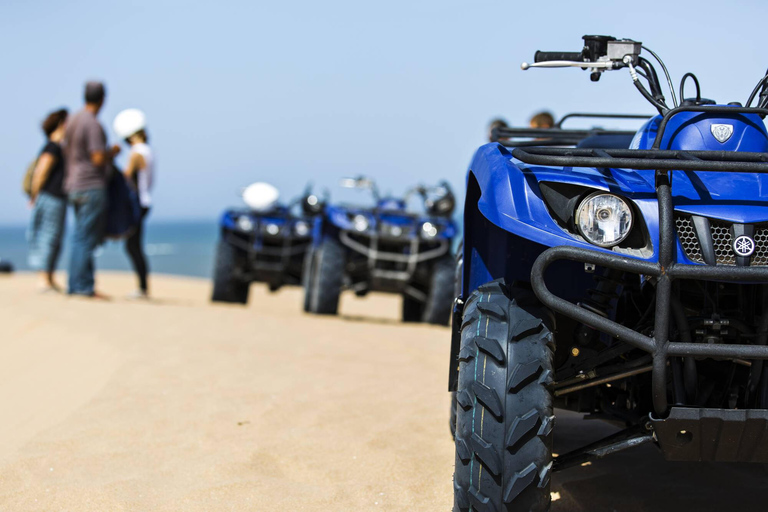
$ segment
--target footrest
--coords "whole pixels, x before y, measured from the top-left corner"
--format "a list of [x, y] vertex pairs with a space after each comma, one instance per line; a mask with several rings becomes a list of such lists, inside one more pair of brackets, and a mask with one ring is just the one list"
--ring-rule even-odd
[[661, 420], [651, 420], [657, 438], [666, 459], [670, 461], [768, 462], [768, 410], [743, 410], [692, 408], [673, 407], [668, 418]]

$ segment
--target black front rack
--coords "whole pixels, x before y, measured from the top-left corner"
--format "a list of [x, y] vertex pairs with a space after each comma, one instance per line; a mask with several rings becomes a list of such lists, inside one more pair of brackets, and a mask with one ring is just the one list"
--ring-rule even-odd
[[[659, 212], [659, 254], [658, 263], [644, 261], [612, 253], [568, 246], [553, 247], [544, 251], [534, 263], [531, 276], [532, 288], [541, 302], [551, 309], [645, 351], [653, 356], [652, 384], [654, 409], [660, 417], [667, 413], [667, 361], [669, 357], [703, 357], [733, 359], [768, 360], [768, 345], [708, 344], [669, 341], [670, 319], [676, 300], [672, 294], [672, 281], [676, 279], [693, 279], [738, 282], [768, 282], [768, 267], [754, 266], [750, 267], [678, 264], [675, 260], [676, 239], [670, 170], [758, 173], [768, 173], [768, 159], [765, 154], [716, 151], [623, 150], [551, 148], [517, 148], [512, 151], [513, 156], [526, 164], [565, 167], [623, 168], [655, 171], [655, 183]], [[570, 260], [652, 277], [656, 282], [656, 295], [654, 329], [650, 337], [559, 297], [549, 291], [544, 280], [544, 274], [547, 267], [557, 260]], [[768, 114], [768, 110], [738, 107], [681, 107], [667, 112], [660, 124], [656, 141], [660, 141], [669, 119], [676, 114], [685, 111], [696, 111], [723, 114], [745, 113]]]
[[562, 128], [562, 126], [566, 120], [575, 118], [584, 119], [611, 119], [634, 120], [646, 120], [652, 117], [652, 115], [644, 114], [626, 114], [604, 113], [571, 113], [564, 116], [556, 123], [555, 128]]
[[632, 131], [593, 129], [588, 130], [553, 128], [544, 129], [522, 128], [495, 128], [492, 132], [491, 140], [508, 147], [553, 146], [572, 146], [591, 136], [632, 136], [636, 132]]
[[688, 171], [705, 171], [755, 173], [768, 172], [768, 154], [760, 153], [721, 151], [693, 151], [652, 149], [648, 150], [614, 149], [586, 149], [533, 147], [524, 149], [517, 147], [511, 150], [514, 157], [525, 163], [534, 165], [567, 167], [621, 168], [639, 170], [669, 171], [673, 170]]
[[556, 146], [573, 146], [590, 136], [624, 136], [629, 137], [634, 135], [636, 131], [618, 130], [609, 130], [601, 128], [579, 129], [568, 129], [562, 128], [562, 124], [569, 119], [576, 118], [633, 120], [650, 119], [651, 115], [631, 114], [570, 113], [559, 120], [553, 128], [516, 128], [502, 127], [494, 128], [491, 133], [491, 142], [498, 142], [507, 147]]

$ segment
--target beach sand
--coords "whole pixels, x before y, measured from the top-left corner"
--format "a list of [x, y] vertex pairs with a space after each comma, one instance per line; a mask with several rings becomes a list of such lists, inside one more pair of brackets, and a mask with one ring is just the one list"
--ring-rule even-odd
[[343, 297], [342, 318], [314, 317], [300, 313], [301, 290], [293, 288], [270, 295], [263, 286], [254, 285], [248, 307], [209, 304], [210, 284], [204, 279], [153, 277], [154, 301], [146, 303], [120, 299], [133, 289], [133, 277], [122, 274], [100, 274], [99, 288], [116, 299], [106, 302], [36, 294], [32, 275], [0, 278], [0, 511], [45, 510], [100, 511], [112, 510], [449, 510], [452, 500], [453, 448], [448, 429], [449, 394], [445, 391], [449, 338], [447, 328], [398, 324], [399, 300], [390, 296]]
[[[203, 279], [153, 276], [153, 302], [138, 302], [120, 299], [134, 288], [133, 276], [108, 272], [99, 275], [100, 289], [116, 298], [106, 302], [35, 293], [35, 278], [23, 274], [0, 277], [0, 511], [359, 511], [363, 510], [444, 511], [451, 510], [454, 451], [448, 428], [449, 395], [446, 390], [449, 332], [446, 328], [398, 323], [399, 298], [375, 294], [365, 299], [344, 295], [339, 318], [310, 316], [300, 313], [301, 290], [289, 288], [272, 295], [255, 284], [248, 307], [209, 304], [210, 283]], [[654, 446], [644, 446], [553, 476], [554, 512], [720, 510], [764, 510], [765, 466], [667, 464]], [[555, 451], [562, 453], [614, 432], [616, 428], [558, 410]]]

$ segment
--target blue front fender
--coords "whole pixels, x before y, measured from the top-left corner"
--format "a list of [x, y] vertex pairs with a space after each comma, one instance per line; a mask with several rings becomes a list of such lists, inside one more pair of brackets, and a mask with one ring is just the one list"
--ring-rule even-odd
[[[592, 245], [575, 236], [556, 223], [543, 199], [539, 182], [557, 182], [613, 192], [627, 197], [636, 207], [644, 222], [652, 250], [642, 257], [635, 255], [631, 256], [646, 261], [656, 261], [658, 244], [658, 209], [654, 188], [644, 177], [618, 170], [608, 173], [594, 169], [584, 169], [529, 167], [514, 159], [506, 148], [496, 143], [482, 146], [473, 159], [468, 178], [468, 190], [472, 179], [476, 181], [479, 192], [476, 205], [469, 202], [464, 207], [474, 209], [499, 230], [478, 228], [471, 218], [474, 212], [468, 210], [465, 214], [465, 228], [481, 232], [467, 233], [474, 241], [465, 245], [463, 291], [465, 297], [482, 283], [502, 277], [512, 280], [529, 280], [531, 268], [536, 257], [546, 248], [565, 245], [605, 252], [613, 251]], [[582, 282], [573, 275], [573, 271], [584, 277], [583, 266], [571, 265], [563, 273], [561, 293], [567, 296], [577, 295], [587, 281]], [[682, 262], [685, 258], [681, 251], [678, 256]], [[505, 256], [499, 255], [500, 251], [507, 251]]]
[[[503, 230], [546, 247], [569, 245], [607, 252], [612, 252], [587, 243], [569, 234], [554, 221], [541, 195], [539, 183], [546, 181], [577, 185], [598, 190], [610, 191], [628, 197], [637, 206], [651, 234], [656, 233], [656, 238], [651, 236], [653, 248], [658, 247], [657, 203], [652, 185], [629, 174], [625, 175], [615, 170], [609, 178], [594, 169], [557, 169], [541, 167], [532, 168], [522, 167], [503, 146], [495, 143], [482, 146], [475, 155], [469, 172], [477, 181], [481, 193], [477, 205], [479, 212], [492, 223]], [[654, 261], [657, 256], [655, 251], [645, 260]]]

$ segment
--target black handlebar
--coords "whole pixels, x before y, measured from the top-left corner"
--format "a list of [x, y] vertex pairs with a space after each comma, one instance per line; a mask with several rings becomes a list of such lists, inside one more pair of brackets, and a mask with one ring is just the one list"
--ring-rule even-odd
[[581, 52], [567, 52], [545, 51], [536, 51], [534, 58], [535, 63], [550, 61], [583, 61], [584, 59]]

